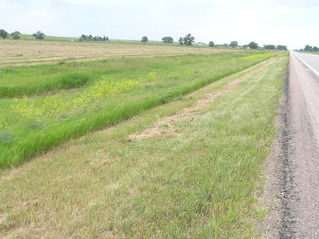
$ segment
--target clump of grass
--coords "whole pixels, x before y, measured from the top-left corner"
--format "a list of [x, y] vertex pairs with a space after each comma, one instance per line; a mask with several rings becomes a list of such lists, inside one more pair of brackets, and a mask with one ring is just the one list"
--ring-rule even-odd
[[57, 89], [69, 89], [74, 88], [81, 87], [88, 83], [91, 77], [89, 74], [79, 73], [67, 73], [69, 74], [64, 74], [61, 76], [57, 77], [56, 82], [59, 82], [57, 83], [53, 83], [51, 84], [53, 89], [54, 89], [53, 85], [58, 85]]
[[274, 55], [274, 53], [266, 53], [262, 54], [259, 54], [247, 56], [243, 57], [242, 60], [247, 61], [251, 60], [264, 58], [266, 57], [270, 57]]
[[64, 61], [60, 61], [56, 64], [61, 65], [63, 65], [67, 63]]
[[58, 90], [76, 88], [81, 87], [87, 84], [92, 78], [91, 74], [83, 73], [72, 73], [66, 72], [68, 73], [64, 73], [51, 77], [48, 81], [47, 79], [40, 83], [34, 84], [23, 85], [13, 86], [0, 86], [0, 98], [10, 98], [28, 96], [38, 95], [49, 92], [57, 92]]
[[1, 132], [0, 130], [0, 143], [11, 143], [13, 140], [13, 133], [11, 132]]

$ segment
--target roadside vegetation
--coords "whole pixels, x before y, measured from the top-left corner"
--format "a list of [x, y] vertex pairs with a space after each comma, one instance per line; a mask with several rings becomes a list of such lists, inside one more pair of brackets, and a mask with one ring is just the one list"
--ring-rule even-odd
[[91, 131], [113, 125], [143, 111], [168, 102], [202, 87], [274, 56], [274, 53], [262, 53], [253, 51], [231, 52], [206, 55], [192, 55], [169, 57], [116, 59], [84, 63], [72, 63], [52, 65], [41, 65], [29, 67], [15, 67], [3, 69], [1, 74], [0, 89], [0, 107], [2, 114], [0, 120], [0, 167], [13, 167], [30, 158], [62, 143]]
[[[0, 171], [0, 237], [86, 238], [256, 238], [262, 235], [256, 228], [259, 221], [266, 213], [257, 206], [259, 196], [262, 192], [264, 164], [277, 131], [275, 122], [283, 80], [288, 60], [287, 53], [265, 54], [261, 52], [235, 51], [224, 53], [136, 59], [117, 59], [79, 64], [74, 74], [91, 67], [92, 78], [76, 90], [56, 88], [54, 94], [48, 92], [34, 93], [26, 98], [2, 98], [0, 108], [3, 135], [1, 149], [3, 167], [15, 166], [26, 159], [74, 137], [96, 129], [113, 126], [69, 142], [64, 146], [15, 169]], [[56, 72], [74, 69], [71, 64], [40, 66], [38, 75], [52, 67], [57, 68]], [[23, 79], [18, 77], [32, 68], [14, 68], [19, 74], [10, 73], [17, 85], [23, 85]]]

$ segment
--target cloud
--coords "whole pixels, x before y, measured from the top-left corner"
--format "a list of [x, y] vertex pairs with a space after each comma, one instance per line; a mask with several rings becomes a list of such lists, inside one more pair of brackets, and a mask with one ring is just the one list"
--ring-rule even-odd
[[140, 39], [143, 35], [147, 35], [149, 39], [159, 40], [164, 36], [169, 35], [176, 39], [189, 33], [193, 34], [197, 41], [215, 41], [215, 43], [228, 43], [233, 40], [239, 41], [240, 45], [256, 40], [258, 43], [295, 45], [299, 44], [303, 47], [306, 41], [313, 42], [317, 41], [319, 46], [319, 39], [315, 31], [318, 20], [318, 14], [319, 4], [317, 0], [262, 0], [258, 1], [248, 0], [237, 1], [233, 0], [162, 0], [158, 1], [142, 0], [0, 0], [1, 13], [0, 17], [2, 28], [12, 31], [18, 30], [24, 33], [31, 33], [37, 30], [44, 31], [47, 35], [76, 36], [82, 34], [107, 35], [111, 38]]
[[145, 3], [145, 1], [141, 0], [104, 0], [58, 0], [70, 4], [75, 4], [77, 5], [82, 4], [89, 5], [93, 4], [104, 5], [132, 5], [141, 3]]
[[23, 22], [24, 24], [29, 23], [33, 23], [41, 21], [48, 22], [52, 22], [56, 20], [55, 14], [50, 11], [44, 10], [35, 10], [20, 16], [17, 20], [17, 22]]
[[301, 7], [295, 8], [297, 7], [290, 7], [285, 6], [277, 8], [277, 11], [283, 13], [300, 13], [308, 11], [318, 11], [319, 7], [319, 6], [305, 7]]

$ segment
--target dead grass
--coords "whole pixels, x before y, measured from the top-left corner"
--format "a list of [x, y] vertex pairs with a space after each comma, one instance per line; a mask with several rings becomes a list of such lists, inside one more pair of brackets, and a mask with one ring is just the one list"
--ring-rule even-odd
[[72, 42], [26, 41], [0, 40], [0, 66], [4, 67], [9, 66], [35, 65], [38, 64], [48, 64], [60, 61], [91, 61], [105, 58], [126, 57], [145, 57], [160, 56], [181, 55], [193, 53], [208, 54], [228, 51], [224, 49], [220, 50], [207, 48], [184, 47], [176, 46], [140, 45], [136, 44], [124, 44], [102, 43]]

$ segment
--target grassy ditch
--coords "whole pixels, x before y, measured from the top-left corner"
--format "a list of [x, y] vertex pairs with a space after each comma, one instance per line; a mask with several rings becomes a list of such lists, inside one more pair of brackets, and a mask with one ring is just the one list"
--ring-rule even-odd
[[[0, 236], [16, 237], [73, 238], [174, 238], [257, 238], [261, 235], [255, 229], [258, 222], [265, 213], [257, 208], [256, 201], [262, 189], [262, 173], [265, 160], [271, 149], [271, 145], [276, 133], [275, 120], [281, 94], [282, 80], [286, 69], [288, 57], [274, 58], [253, 68], [222, 79], [167, 104], [153, 108], [105, 130], [87, 135], [79, 139], [71, 141], [67, 145], [18, 168], [0, 173]], [[143, 134], [157, 124], [162, 133], [136, 138], [130, 136]], [[205, 101], [213, 91], [216, 96], [199, 108], [200, 102]], [[171, 117], [177, 115], [176, 120], [170, 121], [164, 120], [167, 115]], [[186, 115], [185, 106], [189, 109]]]
[[[103, 77], [107, 76], [116, 80], [123, 78], [129, 78], [136, 76], [140, 76], [150, 71], [161, 71], [164, 75], [174, 72], [179, 72], [183, 67], [188, 68], [186, 74], [177, 74], [176, 77], [193, 77], [197, 76], [193, 73], [203, 73], [203, 70], [199, 70], [199, 67], [204, 67], [207, 72], [210, 67], [221, 69], [221, 73], [224, 73], [223, 69], [236, 71], [238, 66], [243, 68], [250, 64], [245, 63], [245, 61], [255, 63], [259, 60], [264, 60], [273, 55], [268, 53], [260, 54], [254, 52], [244, 51], [236, 53], [235, 51], [232, 53], [221, 53], [206, 55], [199, 55], [191, 54], [187, 56], [160, 57], [160, 59], [156, 58], [143, 59], [112, 59], [89, 62], [76, 62], [66, 63], [62, 61], [51, 65], [40, 65], [21, 67], [8, 67], [1, 69], [0, 78], [0, 98], [13, 98], [27, 96], [46, 95], [48, 92], [57, 94], [60, 90], [84, 87], [87, 84], [99, 80]], [[230, 64], [235, 66], [226, 66]]]
[[[274, 55], [265, 54], [263, 58], [243, 60], [248, 55], [259, 54], [254, 52], [237, 52], [231, 53], [204, 55], [194, 55], [170, 57], [135, 59], [120, 59], [109, 61], [102, 61], [87, 63], [81, 63], [78, 69], [65, 74], [87, 74], [95, 78], [82, 88], [75, 91], [62, 91], [51, 94], [33, 97], [2, 99], [0, 103], [0, 109], [2, 113], [0, 120], [0, 168], [17, 165], [25, 160], [62, 143], [91, 131], [115, 124], [152, 107], [169, 102], [179, 97], [220, 79], [270, 58]], [[24, 80], [26, 75], [30, 75], [30, 71], [41, 76], [47, 72], [47, 76], [50, 77], [49, 69], [54, 68], [53, 78], [55, 79], [55, 74], [68, 69], [73, 69], [74, 65], [70, 64], [15, 68], [2, 75], [2, 85], [9, 84], [7, 77], [12, 76], [10, 83], [15, 88], [22, 89], [21, 94], [26, 93]], [[35, 83], [42, 82], [40, 77], [33, 73]], [[48, 83], [49, 81], [43, 81], [43, 85]], [[33, 88], [37, 89], [34, 82]]]

